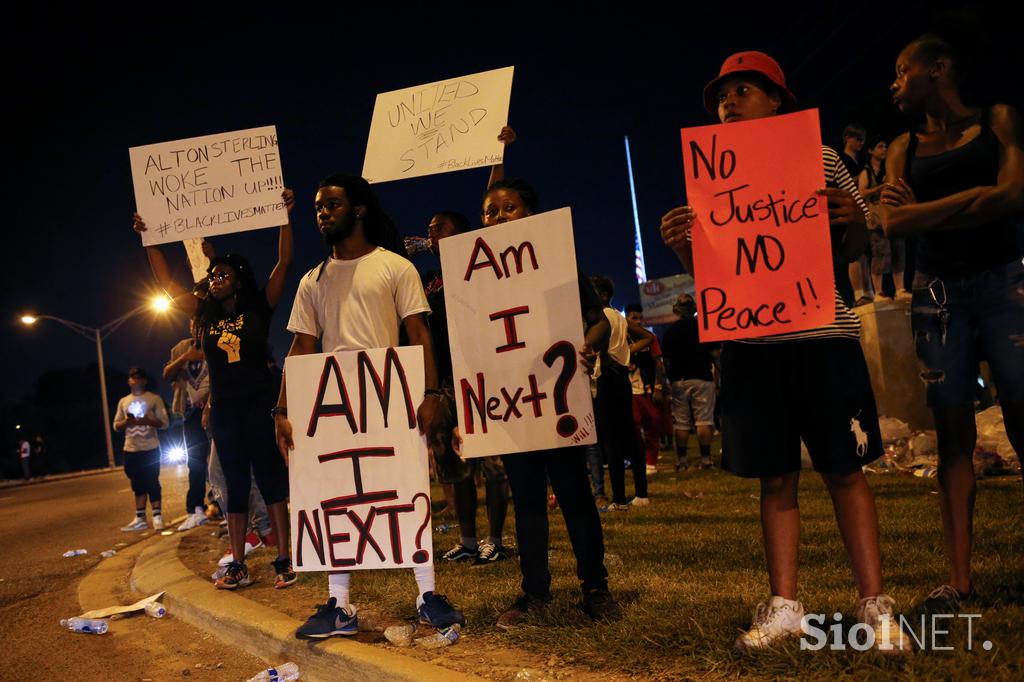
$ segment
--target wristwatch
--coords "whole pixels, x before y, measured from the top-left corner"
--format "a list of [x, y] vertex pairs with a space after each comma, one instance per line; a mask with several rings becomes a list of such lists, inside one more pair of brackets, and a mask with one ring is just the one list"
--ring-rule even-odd
[[276, 406], [270, 409], [270, 413], [273, 419], [274, 418], [279, 415], [282, 416], [287, 416], [288, 412], [287, 411], [287, 407], [280, 406]]

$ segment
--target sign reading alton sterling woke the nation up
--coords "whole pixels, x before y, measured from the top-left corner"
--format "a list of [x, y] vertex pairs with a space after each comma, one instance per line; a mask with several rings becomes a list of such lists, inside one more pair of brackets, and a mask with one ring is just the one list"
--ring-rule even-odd
[[284, 189], [276, 127], [263, 127], [137, 147], [129, 149], [137, 211], [148, 227], [142, 234], [143, 245], [152, 245], [281, 225], [288, 222], [287, 212], [281, 196]]

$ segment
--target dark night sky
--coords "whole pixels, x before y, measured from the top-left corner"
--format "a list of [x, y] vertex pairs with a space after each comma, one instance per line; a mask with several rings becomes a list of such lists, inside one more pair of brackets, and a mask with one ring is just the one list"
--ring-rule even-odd
[[[834, 144], [847, 120], [860, 119], [871, 129], [894, 133], [907, 124], [897, 118], [887, 95], [895, 57], [907, 40], [931, 27], [937, 3], [908, 2], [870, 6], [864, 3], [759, 4], [756, 10], [734, 3], [669, 16], [639, 2], [630, 16], [592, 4], [531, 11], [522, 4], [465, 12], [444, 4], [404, 12], [396, 6], [358, 16], [342, 10], [261, 12], [258, 22], [239, 21], [211, 4], [189, 19], [139, 16], [135, 26], [123, 22], [90, 29], [95, 17], [46, 11], [47, 17], [6, 27], [8, 142], [15, 152], [9, 171], [8, 236], [2, 346], [9, 367], [0, 394], [2, 402], [24, 398], [43, 371], [95, 363], [94, 346], [52, 322], [27, 331], [15, 322], [23, 310], [50, 314], [98, 326], [133, 308], [153, 287], [144, 252], [129, 226], [133, 197], [127, 149], [132, 146], [271, 124], [278, 126], [285, 182], [296, 190], [296, 257], [272, 339], [279, 361], [291, 340], [284, 329], [298, 277], [323, 256], [311, 204], [317, 180], [333, 172], [360, 170], [376, 93], [510, 65], [516, 67], [509, 121], [520, 137], [507, 153], [508, 175], [525, 177], [539, 190], [545, 208], [572, 205], [579, 262], [586, 272], [607, 274], [617, 282], [619, 306], [637, 298], [632, 272], [632, 222], [622, 136], [630, 135], [649, 278], [681, 271], [657, 235], [659, 217], [684, 197], [678, 128], [711, 122], [701, 105], [700, 91], [730, 52], [761, 49], [779, 59], [802, 106], [821, 107], [824, 141]], [[432, 211], [450, 207], [476, 217], [488, 171], [479, 169], [377, 185], [382, 202], [405, 234], [422, 234]], [[121, 369], [139, 363], [158, 373], [173, 342], [187, 333], [184, 317], [159, 321], [145, 314], [126, 324], [104, 344], [108, 364]], [[264, 279], [277, 255], [275, 229], [215, 239], [218, 252], [236, 250], [248, 255]], [[975, 2], [996, 51], [1008, 56], [1021, 37]], [[1019, 80], [1020, 58], [988, 75]], [[167, 250], [183, 264], [182, 250], [175, 245]], [[125, 389], [111, 386], [112, 403]]]

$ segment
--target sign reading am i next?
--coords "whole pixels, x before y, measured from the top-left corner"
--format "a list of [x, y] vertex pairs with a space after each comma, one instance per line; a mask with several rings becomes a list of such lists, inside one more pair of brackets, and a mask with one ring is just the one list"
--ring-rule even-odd
[[284, 187], [276, 127], [257, 128], [136, 147], [129, 149], [137, 211], [148, 227], [141, 235], [145, 246], [281, 225], [288, 221], [287, 212], [281, 196]]
[[597, 442], [589, 378], [577, 358], [583, 342], [583, 323], [570, 208], [564, 208], [450, 237], [439, 242], [455, 385], [454, 389], [463, 444], [462, 453], [466, 458], [542, 450]]
[[688, 202], [697, 214], [693, 232], [694, 274], [700, 338], [704, 342], [767, 336], [815, 328], [834, 321], [834, 285], [827, 199], [816, 193], [825, 186], [817, 109], [792, 114], [726, 124], [688, 128], [681, 131]]
[[424, 393], [423, 348], [416, 346], [293, 356], [286, 359], [288, 405], [295, 447], [289, 458], [291, 534], [293, 564], [297, 571], [348, 570], [409, 567], [432, 562], [431, 510], [426, 444], [418, 429], [416, 411]]

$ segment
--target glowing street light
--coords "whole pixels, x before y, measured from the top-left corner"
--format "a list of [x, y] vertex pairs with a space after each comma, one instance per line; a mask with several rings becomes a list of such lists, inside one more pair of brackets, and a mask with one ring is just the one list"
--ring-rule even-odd
[[102, 341], [131, 318], [147, 310], [152, 310], [163, 313], [171, 308], [171, 300], [165, 295], [160, 295], [130, 311], [101, 327], [92, 327], [49, 315], [41, 315], [25, 314], [20, 317], [20, 323], [31, 327], [41, 320], [49, 320], [60, 323], [86, 338], [96, 343], [104, 428], [106, 443], [108, 466], [113, 469], [115, 463], [112, 440], [110, 415], [103, 356]]

